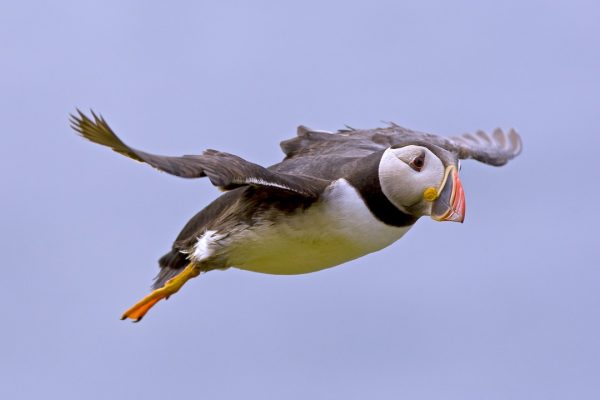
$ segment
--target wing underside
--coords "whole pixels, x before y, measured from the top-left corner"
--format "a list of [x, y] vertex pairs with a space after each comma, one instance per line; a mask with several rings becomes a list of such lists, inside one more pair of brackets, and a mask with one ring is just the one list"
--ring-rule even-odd
[[235, 155], [215, 150], [209, 149], [198, 155], [168, 156], [158, 155], [145, 152], [126, 145], [113, 131], [103, 118], [92, 112], [92, 119], [78, 110], [78, 116], [71, 115], [71, 125], [81, 136], [91, 141], [108, 147], [125, 156], [150, 165], [159, 170], [177, 176], [185, 178], [195, 178], [208, 177], [212, 184], [225, 190], [229, 190], [243, 185], [265, 186], [295, 192], [310, 197], [316, 197], [329, 182], [308, 176], [285, 174], [269, 170], [261, 166], [245, 160]]

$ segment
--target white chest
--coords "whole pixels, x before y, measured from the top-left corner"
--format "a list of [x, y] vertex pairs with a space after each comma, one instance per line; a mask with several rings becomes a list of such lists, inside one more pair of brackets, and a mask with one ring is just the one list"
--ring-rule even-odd
[[307, 210], [293, 214], [275, 224], [267, 224], [251, 227], [231, 244], [229, 259], [233, 266], [242, 269], [271, 274], [301, 274], [325, 269], [379, 250], [389, 245], [404, 235], [410, 227], [394, 227], [386, 225], [375, 218], [368, 209], [355, 189], [341, 178], [330, 186], [320, 201]]

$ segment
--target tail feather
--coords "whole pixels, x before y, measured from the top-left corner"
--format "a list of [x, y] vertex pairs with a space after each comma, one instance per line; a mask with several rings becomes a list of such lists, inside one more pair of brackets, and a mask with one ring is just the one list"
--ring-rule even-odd
[[171, 251], [160, 258], [159, 261], [160, 270], [154, 280], [152, 287], [153, 289], [157, 289], [163, 286], [167, 281], [180, 273], [189, 263], [189, 261], [186, 254], [181, 252], [176, 249], [172, 249]]

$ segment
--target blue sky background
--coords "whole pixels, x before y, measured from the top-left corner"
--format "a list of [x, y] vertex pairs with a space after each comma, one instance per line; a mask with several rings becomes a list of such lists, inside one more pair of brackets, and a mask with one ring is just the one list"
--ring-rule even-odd
[[[0, 210], [3, 285], [0, 291], [0, 398], [13, 399], [201, 398], [212, 399], [597, 399], [600, 395], [600, 244], [598, 237], [600, 70], [600, 7], [596, 1], [364, 1], [306, 1], [298, 2], [17, 1], [0, 3], [0, 96], [2, 192]], [[336, 268], [304, 276], [278, 277], [233, 270], [208, 273], [153, 310], [140, 325], [118, 320], [122, 312], [147, 292], [161, 257], [188, 218], [219, 194], [206, 180], [177, 180], [78, 138], [68, 127], [67, 116], [77, 108], [98, 110], [129, 144], [162, 154], [184, 154], [215, 147], [268, 166], [282, 158], [277, 142], [294, 135], [297, 124], [332, 130], [347, 125], [369, 128], [389, 119], [410, 128], [448, 135], [498, 127], [519, 129], [526, 148], [520, 157], [502, 169], [465, 161], [461, 174], [467, 197], [467, 219], [463, 225], [422, 220], [406, 237], [386, 250]]]

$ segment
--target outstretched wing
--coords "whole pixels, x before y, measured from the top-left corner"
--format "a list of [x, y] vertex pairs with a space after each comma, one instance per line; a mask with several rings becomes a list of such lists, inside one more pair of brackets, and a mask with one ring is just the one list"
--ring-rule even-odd
[[102, 117], [97, 115], [92, 111], [92, 120], [77, 109], [77, 116], [71, 114], [71, 127], [83, 137], [93, 142], [106, 146], [123, 155], [138, 161], [146, 163], [161, 171], [184, 178], [193, 178], [208, 177], [212, 184], [226, 190], [245, 185], [266, 186], [294, 192], [310, 197], [316, 197], [329, 182], [321, 179], [299, 175], [290, 175], [269, 170], [259, 165], [247, 161], [235, 155], [214, 150], [206, 150], [200, 155], [166, 156], [152, 154], [132, 148], [119, 139]]
[[389, 127], [364, 132], [372, 137], [374, 141], [386, 143], [393, 145], [402, 145], [414, 142], [423, 142], [435, 145], [455, 154], [460, 159], [467, 159], [471, 158], [489, 165], [501, 166], [521, 153], [522, 147], [522, 142], [518, 133], [512, 129], [506, 134], [499, 128], [495, 129], [491, 136], [482, 131], [477, 131], [474, 135], [470, 134], [447, 138], [431, 134], [412, 131], [393, 124]]
[[463, 159], [471, 158], [490, 165], [499, 166], [506, 164], [509, 160], [517, 156], [522, 151], [522, 144], [520, 136], [512, 129], [506, 135], [501, 129], [496, 129], [491, 136], [479, 130], [475, 135], [467, 134], [457, 137], [447, 138], [427, 133], [410, 130], [392, 123], [389, 127], [366, 130], [349, 129], [331, 133], [319, 131], [313, 131], [304, 127], [299, 127], [297, 137], [282, 142], [281, 147], [287, 157], [285, 161], [297, 158], [311, 158], [325, 156], [344, 157], [349, 158], [365, 156], [371, 153], [393, 146], [416, 144], [428, 144], [437, 146], [455, 154], [458, 158]]

